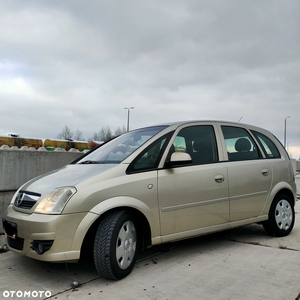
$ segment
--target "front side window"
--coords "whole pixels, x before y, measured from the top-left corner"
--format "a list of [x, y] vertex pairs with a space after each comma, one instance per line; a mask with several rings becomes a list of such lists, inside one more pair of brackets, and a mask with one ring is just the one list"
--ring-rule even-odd
[[247, 130], [239, 127], [227, 126], [221, 126], [227, 150], [229, 162], [230, 161], [248, 160], [259, 159], [260, 155], [255, 143], [250, 135]]
[[185, 138], [181, 136], [176, 136], [176, 137], [173, 144], [175, 152], [186, 152], [187, 149], [186, 142]]
[[274, 143], [267, 137], [261, 133], [254, 131], [251, 132], [255, 135], [255, 136], [260, 144], [267, 158], [281, 158], [280, 153]]
[[173, 133], [170, 133], [166, 135], [158, 139], [158, 140], [154, 142], [146, 149], [132, 162], [127, 171], [127, 173], [132, 173], [138, 171], [145, 171], [152, 170], [158, 167], [159, 162], [167, 145], [168, 141], [169, 141], [172, 134]]
[[209, 125], [201, 125], [197, 126], [193, 126], [187, 127], [182, 129], [175, 138], [172, 147], [173, 151], [178, 152], [183, 152], [187, 153], [191, 156], [192, 160], [192, 164], [201, 164], [217, 162], [218, 160], [218, 155], [216, 139], [213, 126]]

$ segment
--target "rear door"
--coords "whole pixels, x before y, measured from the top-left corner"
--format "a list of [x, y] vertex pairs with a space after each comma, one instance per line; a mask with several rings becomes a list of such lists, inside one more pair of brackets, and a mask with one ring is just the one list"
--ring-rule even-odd
[[224, 125], [220, 127], [223, 134], [228, 157], [228, 173], [230, 200], [230, 222], [256, 217], [260, 215], [264, 207], [271, 187], [272, 179], [272, 167], [270, 161], [263, 158], [254, 140], [249, 132], [243, 127]]

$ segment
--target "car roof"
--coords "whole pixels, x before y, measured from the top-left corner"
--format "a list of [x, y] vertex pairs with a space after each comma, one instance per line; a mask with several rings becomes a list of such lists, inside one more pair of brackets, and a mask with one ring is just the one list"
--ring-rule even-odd
[[139, 128], [134, 129], [137, 130], [145, 128], [156, 127], [163, 126], [168, 130], [172, 129], [176, 130], [179, 126], [185, 125], [200, 124], [202, 123], [207, 125], [208, 124], [217, 124], [231, 126], [236, 126], [246, 128], [250, 130], [258, 131], [267, 134], [265, 135], [273, 136], [273, 134], [268, 130], [257, 126], [244, 123], [227, 121], [219, 120], [206, 120], [202, 119], [204, 120], [194, 120], [178, 121], [170, 122], [166, 123], [154, 124], [151, 126], [147, 126]]
[[145, 126], [148, 127], [164, 126], [169, 127], [175, 126], [186, 125], [196, 123], [208, 123], [225, 124], [239, 126], [250, 128], [264, 129], [253, 125], [237, 122], [228, 121], [222, 120], [206, 120], [202, 119], [204, 120], [194, 120], [178, 121], [170, 122], [155, 124], [152, 126]]

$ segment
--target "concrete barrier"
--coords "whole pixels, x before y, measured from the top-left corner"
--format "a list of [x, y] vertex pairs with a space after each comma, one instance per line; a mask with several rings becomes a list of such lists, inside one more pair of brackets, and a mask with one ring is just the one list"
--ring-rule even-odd
[[[10, 202], [13, 195], [20, 186], [31, 179], [35, 177], [68, 164], [83, 155], [83, 153], [72, 149], [67, 152], [65, 150], [57, 149], [57, 151], [48, 151], [42, 148], [38, 150], [21, 147], [21, 149], [14, 147], [10, 148], [10, 147], [1, 146], [0, 149], [0, 214], [2, 219], [3, 213]], [[0, 222], [0, 231], [2, 231], [2, 222]]]

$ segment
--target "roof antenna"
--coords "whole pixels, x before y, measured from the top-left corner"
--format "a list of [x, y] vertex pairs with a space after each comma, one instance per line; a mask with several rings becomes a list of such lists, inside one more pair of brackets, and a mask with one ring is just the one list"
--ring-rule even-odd
[[243, 116], [239, 119], [238, 124], [240, 122], [243, 117]]

